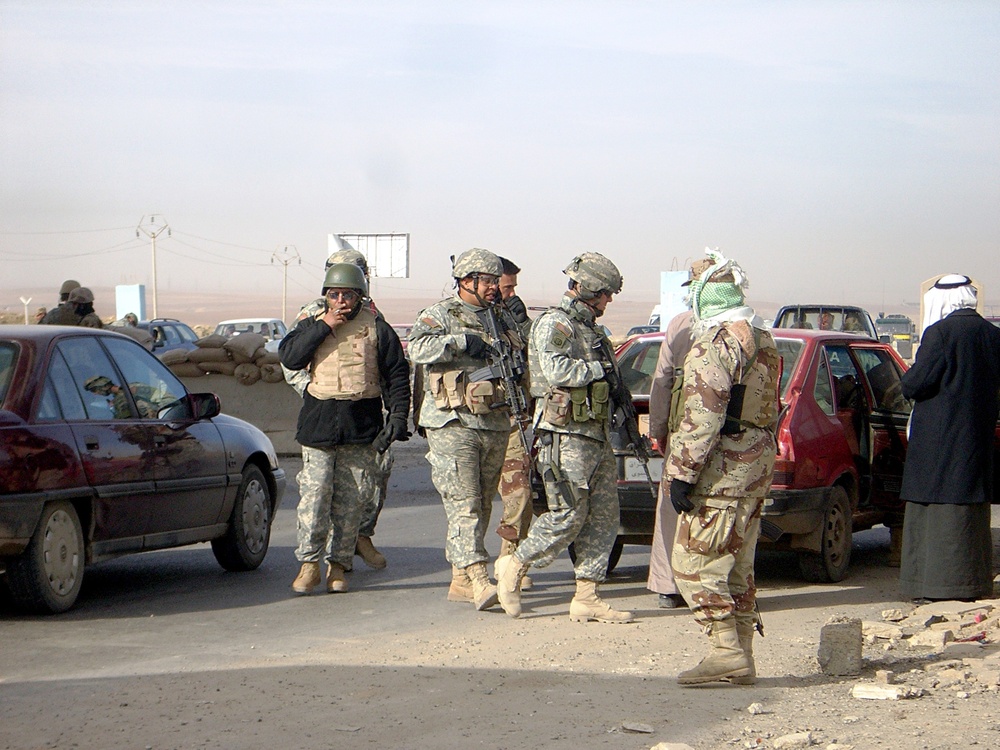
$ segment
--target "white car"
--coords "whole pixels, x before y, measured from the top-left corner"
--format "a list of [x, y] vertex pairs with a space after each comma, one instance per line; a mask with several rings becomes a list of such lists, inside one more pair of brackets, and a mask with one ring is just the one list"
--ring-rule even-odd
[[283, 320], [271, 318], [245, 318], [221, 321], [216, 327], [214, 333], [230, 338], [241, 333], [251, 332], [263, 335], [267, 341], [264, 348], [268, 351], [277, 351], [281, 340], [288, 332]]

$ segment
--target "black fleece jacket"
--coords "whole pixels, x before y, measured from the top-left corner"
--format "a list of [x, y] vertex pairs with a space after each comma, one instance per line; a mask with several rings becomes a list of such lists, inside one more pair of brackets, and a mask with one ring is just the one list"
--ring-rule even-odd
[[[383, 427], [382, 405], [384, 397], [375, 397], [361, 400], [317, 399], [306, 390], [298, 420], [296, 439], [301, 445], [317, 448], [325, 448], [339, 445], [371, 443]], [[386, 406], [391, 416], [399, 414], [404, 421], [410, 409], [409, 367], [397, 334], [390, 325], [380, 317], [375, 320], [378, 343], [378, 364]], [[279, 350], [282, 365], [293, 370], [305, 369], [310, 365], [319, 346], [332, 331], [326, 323], [313, 317], [305, 317], [282, 340]]]

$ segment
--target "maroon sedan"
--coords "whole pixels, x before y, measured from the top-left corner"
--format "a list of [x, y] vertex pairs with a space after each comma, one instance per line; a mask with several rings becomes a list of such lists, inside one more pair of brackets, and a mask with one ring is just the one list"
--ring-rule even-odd
[[16, 603], [27, 611], [60, 612], [72, 607], [80, 590], [85, 565], [124, 554], [210, 541], [217, 560], [227, 570], [249, 570], [258, 567], [267, 553], [272, 519], [286, 484], [270, 440], [253, 425], [220, 413], [220, 402], [214, 394], [191, 394], [162, 363], [131, 338], [106, 331], [55, 326], [0, 326], [0, 564]]

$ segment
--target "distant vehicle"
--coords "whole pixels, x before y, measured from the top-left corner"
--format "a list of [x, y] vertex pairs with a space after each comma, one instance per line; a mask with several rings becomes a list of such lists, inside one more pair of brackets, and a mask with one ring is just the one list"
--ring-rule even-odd
[[151, 320], [141, 321], [137, 324], [138, 328], [148, 331], [153, 338], [153, 353], [158, 354], [177, 349], [189, 351], [195, 349], [198, 336], [191, 327], [175, 319], [165, 318], [156, 318]]
[[408, 337], [413, 327], [413, 324], [390, 324], [397, 334], [400, 340], [405, 355], [407, 353], [408, 341]]
[[891, 344], [904, 359], [909, 360], [913, 359], [913, 349], [919, 338], [915, 324], [911, 318], [905, 315], [897, 314], [886, 315], [882, 314], [874, 321], [880, 342]]
[[257, 569], [268, 551], [271, 523], [287, 482], [269, 438], [255, 426], [220, 412], [220, 400], [212, 393], [191, 394], [168, 368], [133, 339], [107, 330], [38, 326], [0, 326], [0, 567], [15, 603], [27, 612], [58, 613], [73, 607], [81, 588], [86, 565], [130, 553], [210, 542], [217, 561], [228, 571]]
[[226, 320], [221, 322], [216, 326], [214, 334], [230, 338], [236, 335], [247, 332], [258, 333], [266, 338], [265, 350], [270, 351], [277, 351], [281, 341], [287, 333], [287, 328], [282, 320], [273, 318], [245, 318]]
[[626, 335], [627, 339], [633, 336], [642, 334], [655, 332], [660, 330], [658, 325], [638, 325], [629, 329]]
[[788, 305], [780, 308], [774, 319], [772, 329], [787, 328], [825, 330], [865, 335], [878, 339], [878, 333], [869, 313], [861, 307], [840, 305]]

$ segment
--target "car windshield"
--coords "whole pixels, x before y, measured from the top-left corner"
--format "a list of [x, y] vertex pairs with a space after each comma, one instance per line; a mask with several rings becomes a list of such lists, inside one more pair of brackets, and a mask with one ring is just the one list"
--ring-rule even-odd
[[881, 333], [892, 334], [910, 334], [912, 324], [909, 320], [901, 321], [884, 319], [880, 319], [875, 322], [877, 330]]
[[17, 355], [17, 347], [9, 342], [0, 342], [0, 405], [4, 400], [12, 379]]

